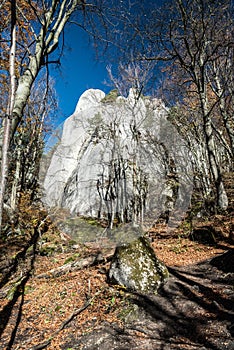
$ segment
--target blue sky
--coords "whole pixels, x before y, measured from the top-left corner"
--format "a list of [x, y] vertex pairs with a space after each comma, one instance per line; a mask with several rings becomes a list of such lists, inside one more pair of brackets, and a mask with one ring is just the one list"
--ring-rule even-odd
[[55, 89], [56, 89], [59, 102], [59, 106], [61, 115], [58, 117], [59, 121], [63, 120], [74, 112], [78, 99], [84, 91], [90, 88], [98, 88], [107, 93], [111, 88], [104, 84], [104, 81], [108, 78], [107, 73], [106, 66], [108, 62], [104, 63], [98, 62], [95, 57], [95, 51], [88, 39], [88, 35], [83, 31], [75, 26], [71, 26], [66, 32], [65, 41], [66, 46], [61, 60], [61, 64], [60, 68], [52, 67], [50, 69], [52, 76], [55, 80]]
[[[56, 89], [59, 102], [60, 115], [58, 117], [58, 123], [71, 115], [74, 111], [79, 98], [83, 92], [90, 88], [98, 88], [102, 90], [106, 93], [112, 89], [111, 87], [104, 84], [104, 80], [108, 80], [108, 76], [106, 66], [108, 63], [108, 58], [101, 52], [98, 53], [104, 62], [98, 62], [95, 58], [95, 50], [89, 42], [89, 37], [86, 32], [75, 25], [69, 25], [65, 31], [65, 47], [61, 61], [61, 65], [59, 69], [51, 66], [50, 71], [55, 81], [55, 89]], [[164, 0], [152, 0], [155, 6], [158, 6], [162, 4]]]

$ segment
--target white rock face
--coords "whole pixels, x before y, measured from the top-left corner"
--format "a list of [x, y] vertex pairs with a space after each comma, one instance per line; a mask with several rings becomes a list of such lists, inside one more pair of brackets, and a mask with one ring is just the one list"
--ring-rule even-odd
[[[173, 183], [172, 178], [179, 174], [185, 179], [184, 170], [188, 170], [189, 166], [187, 150], [177, 132], [167, 120], [167, 111], [162, 102], [156, 99], [144, 98], [136, 99], [134, 90], [130, 90], [128, 98], [120, 96], [113, 99], [105, 95], [103, 91], [91, 89], [85, 92], [80, 98], [76, 107], [74, 114], [65, 121], [61, 139], [55, 148], [44, 179], [45, 202], [48, 206], [68, 209], [72, 215], [99, 216], [121, 217], [124, 222], [124, 216], [129, 215], [128, 219], [135, 221], [154, 220], [167, 208], [168, 192], [168, 183]], [[184, 194], [188, 192], [188, 186], [184, 185], [176, 189], [179, 194], [178, 198], [183, 201]], [[176, 205], [182, 205], [174, 200], [173, 206], [176, 210]]]
[[[85, 145], [90, 136], [90, 130], [89, 117], [95, 114], [95, 108], [101, 100], [105, 97], [105, 93], [100, 90], [94, 90], [92, 89], [85, 92], [80, 98], [77, 104], [76, 109], [73, 115], [66, 119], [63, 126], [63, 130], [61, 140], [57, 146], [50, 163], [43, 185], [45, 192], [45, 202], [50, 206], [61, 206], [62, 197], [65, 186], [69, 179], [77, 164], [81, 150]], [[83, 110], [89, 110], [89, 113], [84, 113]]]
[[83, 93], [78, 102], [74, 114], [78, 114], [84, 110], [89, 109], [87, 108], [98, 106], [101, 100], [105, 97], [105, 93], [103, 91], [96, 89], [89, 89]]

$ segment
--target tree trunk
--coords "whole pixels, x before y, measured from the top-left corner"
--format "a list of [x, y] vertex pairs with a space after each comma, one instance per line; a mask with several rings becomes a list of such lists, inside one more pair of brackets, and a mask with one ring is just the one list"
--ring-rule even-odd
[[208, 155], [209, 163], [212, 177], [214, 181], [216, 189], [217, 203], [218, 207], [225, 210], [227, 208], [228, 204], [228, 199], [224, 186], [221, 173], [220, 168], [217, 161], [215, 146], [211, 119], [209, 115], [205, 93], [201, 93], [201, 101], [203, 114], [204, 126], [204, 130]]
[[233, 128], [232, 123], [229, 116], [227, 114], [224, 105], [225, 105], [225, 101], [224, 103], [223, 98], [221, 98], [220, 105], [220, 109], [224, 124], [227, 132], [231, 147], [232, 156], [234, 157], [234, 132]]
[[11, 138], [12, 138], [18, 125], [22, 118], [24, 108], [28, 100], [32, 85], [42, 67], [46, 62], [48, 56], [57, 48], [60, 35], [73, 12], [75, 11], [77, 6], [80, 2], [79, 0], [71, 0], [73, 1], [62, 0], [61, 2], [53, 1], [51, 6], [45, 14], [45, 20], [36, 39], [35, 53], [30, 56], [29, 64], [23, 75], [20, 78], [16, 93], [13, 114], [14, 118], [12, 122]]
[[10, 140], [11, 125], [11, 121], [13, 113], [13, 109], [15, 97], [15, 88], [16, 84], [15, 75], [15, 64], [16, 42], [16, 1], [12, 0], [11, 3], [11, 44], [9, 60], [10, 74], [10, 90], [8, 106], [7, 111], [7, 116], [4, 122], [4, 129], [2, 149], [1, 175], [0, 201], [0, 233], [1, 231], [2, 221], [4, 200], [4, 196], [6, 187], [8, 172], [8, 155]]
[[17, 189], [20, 182], [21, 168], [22, 164], [22, 153], [21, 149], [22, 145], [22, 141], [20, 139], [19, 143], [16, 148], [16, 162], [14, 176], [11, 188], [11, 191], [10, 206], [14, 212], [15, 211], [17, 203]]
[[13, 111], [13, 116], [11, 132], [11, 139], [12, 139], [20, 122], [22, 118], [24, 108], [27, 102], [30, 95], [32, 85], [36, 78], [41, 68], [41, 62], [43, 54], [43, 42], [44, 38], [39, 34], [38, 44], [37, 42], [35, 56], [32, 56], [28, 67], [24, 74], [20, 77], [17, 89], [15, 95], [15, 101]]

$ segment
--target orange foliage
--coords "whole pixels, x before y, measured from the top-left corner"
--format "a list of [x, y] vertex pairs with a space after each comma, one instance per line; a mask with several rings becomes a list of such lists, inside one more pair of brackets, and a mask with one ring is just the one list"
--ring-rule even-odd
[[[1, 66], [0, 81], [1, 89], [0, 106], [2, 113], [6, 113], [7, 98], [8, 94], [9, 86], [9, 57], [10, 47], [11, 17], [11, 1], [7, 0], [1, 5], [0, 10], [0, 49], [1, 53], [0, 58], [0, 68]], [[28, 1], [22, 0], [18, 0], [17, 3], [16, 13], [17, 29], [16, 38], [17, 42], [16, 53], [16, 65], [15, 69], [16, 73], [16, 78], [20, 77], [20, 71], [24, 64], [24, 60], [27, 58], [30, 45], [32, 45], [33, 41], [33, 31], [30, 25], [30, 21], [37, 19], [35, 13]], [[38, 6], [36, 1], [32, 1], [32, 4], [36, 9]]]

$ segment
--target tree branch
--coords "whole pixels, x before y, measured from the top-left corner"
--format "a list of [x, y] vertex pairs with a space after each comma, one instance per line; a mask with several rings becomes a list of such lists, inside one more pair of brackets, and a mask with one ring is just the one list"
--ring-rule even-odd
[[100, 291], [93, 296], [93, 297], [89, 299], [84, 303], [82, 307], [76, 310], [64, 321], [56, 332], [45, 341], [40, 344], [36, 345], [29, 349], [30, 350], [40, 350], [45, 348], [49, 345], [50, 345], [52, 341], [65, 327], [65, 326], [77, 316], [89, 307], [96, 296], [102, 292]]

